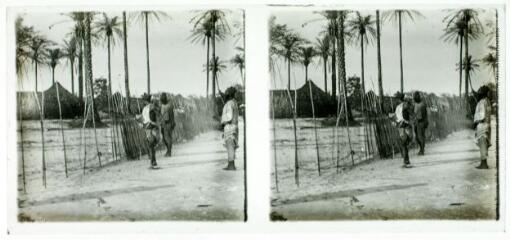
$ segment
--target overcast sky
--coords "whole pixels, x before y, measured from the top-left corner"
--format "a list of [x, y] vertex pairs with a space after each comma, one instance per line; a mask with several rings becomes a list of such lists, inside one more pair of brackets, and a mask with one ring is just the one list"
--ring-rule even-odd
[[[419, 90], [429, 92], [458, 94], [459, 76], [456, 66], [459, 59], [459, 47], [453, 43], [445, 43], [441, 38], [445, 25], [442, 21], [448, 12], [444, 10], [419, 10], [424, 18], [418, 18], [413, 22], [406, 21], [402, 24], [404, 79], [404, 91]], [[383, 87], [385, 93], [393, 93], [400, 89], [399, 45], [398, 36], [398, 26], [392, 22], [384, 22], [381, 29], [381, 44]], [[287, 24], [289, 28], [297, 32], [306, 39], [313, 42], [326, 25], [326, 21], [317, 21], [322, 16], [312, 11], [281, 11], [273, 12], [277, 24]], [[365, 78], [367, 91], [377, 86], [377, 62], [376, 41], [371, 45], [367, 47], [365, 53]], [[347, 77], [355, 75], [360, 77], [361, 61], [361, 51], [357, 45], [346, 45], [346, 69]], [[319, 87], [324, 88], [323, 66], [321, 58], [316, 58], [309, 68], [309, 76]], [[469, 43], [469, 53], [478, 60], [488, 53], [487, 39], [484, 37]], [[480, 69], [472, 76], [472, 83], [475, 90], [482, 84], [495, 79], [487, 67], [480, 63]], [[304, 66], [294, 64], [292, 77], [296, 78], [298, 87], [304, 84]], [[283, 88], [287, 83], [286, 67], [280, 59], [281, 77], [276, 74], [276, 88]], [[494, 10], [487, 10], [479, 16], [484, 25], [489, 18], [495, 23]], [[362, 15], [372, 14], [375, 20], [375, 10], [373, 11], [361, 11]], [[331, 91], [331, 81], [327, 88]], [[303, 28], [303, 23], [307, 23]]]
[[[150, 61], [151, 73], [151, 93], [163, 91], [185, 95], [205, 95], [206, 87], [206, 73], [204, 67], [206, 60], [206, 47], [200, 44], [192, 44], [189, 39], [194, 24], [189, 23], [190, 19], [198, 14], [196, 11], [181, 11], [177, 12], [166, 12], [172, 19], [166, 19], [159, 22], [150, 23], [149, 28]], [[147, 88], [145, 36], [145, 30], [142, 24], [131, 22], [128, 26], [128, 45], [130, 88], [132, 94], [141, 95]], [[38, 31], [54, 42], [61, 44], [74, 23], [60, 13], [37, 12], [21, 14], [26, 25], [32, 26]], [[240, 74], [238, 68], [234, 68], [228, 61], [239, 52], [234, 48], [243, 44], [243, 39], [236, 40], [234, 36], [229, 36], [224, 40], [216, 43], [216, 55], [222, 60], [226, 61], [227, 69], [218, 77], [220, 87], [223, 91], [227, 87], [241, 82]], [[124, 90], [124, 79], [123, 46], [120, 40], [113, 49], [111, 58], [112, 74], [112, 87], [114, 91]], [[95, 44], [93, 48], [93, 69], [94, 79], [101, 77], [107, 78], [107, 51], [105, 45]], [[56, 80], [61, 82], [63, 86], [70, 90], [71, 86], [70, 68], [68, 62], [64, 60], [56, 67]], [[51, 71], [47, 66], [39, 70], [39, 89], [46, 89], [51, 86]], [[242, 11], [230, 10], [226, 14], [233, 35], [241, 30], [233, 26], [235, 22], [242, 23]], [[23, 82], [22, 90], [34, 90], [34, 78], [33, 69], [28, 69], [27, 77]], [[109, 17], [119, 16], [122, 21], [122, 12], [107, 12]], [[75, 92], [78, 88], [76, 76], [75, 81]], [[51, 29], [48, 27], [55, 24]]]

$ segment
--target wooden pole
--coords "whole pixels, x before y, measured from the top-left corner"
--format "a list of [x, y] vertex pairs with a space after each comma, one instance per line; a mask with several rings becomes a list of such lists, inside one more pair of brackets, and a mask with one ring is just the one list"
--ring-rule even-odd
[[62, 112], [60, 99], [59, 88], [59, 84], [57, 80], [57, 83], [54, 85], [56, 89], [57, 101], [58, 103], [60, 126], [61, 133], [63, 145], [64, 161], [65, 173], [67, 179], [68, 176], [67, 157], [66, 150], [65, 136], [63, 127]]
[[22, 113], [22, 96], [20, 91], [17, 95], [18, 101], [19, 120], [20, 134], [20, 143], [21, 151], [22, 171], [22, 176], [23, 188], [25, 194], [26, 192], [26, 180], [24, 152], [24, 147], [23, 132]]

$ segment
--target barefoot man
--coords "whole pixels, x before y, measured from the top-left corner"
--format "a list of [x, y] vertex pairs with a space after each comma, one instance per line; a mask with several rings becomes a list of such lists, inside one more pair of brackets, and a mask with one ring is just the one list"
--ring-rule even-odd
[[171, 103], [168, 98], [166, 93], [162, 93], [160, 97], [161, 107], [161, 131], [163, 138], [163, 142], [165, 143], [167, 150], [165, 156], [170, 157], [172, 154], [172, 133], [175, 127], [174, 109], [172, 101]]
[[151, 101], [151, 95], [145, 94], [142, 98], [146, 101], [147, 105], [143, 108], [142, 113], [143, 126], [148, 146], [148, 153], [150, 161], [150, 165], [152, 169], [157, 169], [156, 154], [156, 147], [160, 140], [159, 129], [157, 122], [158, 109], [155, 103]]
[[227, 150], [228, 156], [228, 166], [223, 170], [235, 170], [235, 151], [238, 147], [238, 117], [239, 115], [237, 102], [235, 98], [236, 90], [234, 87], [229, 87], [225, 92], [225, 100], [226, 102], [223, 108], [221, 119], [221, 123], [224, 131], [223, 136]]
[[401, 151], [403, 157], [404, 163], [403, 168], [411, 168], [409, 157], [409, 145], [412, 140], [412, 128], [410, 120], [412, 113], [412, 108], [411, 104], [406, 101], [404, 93], [396, 92], [395, 96], [398, 103], [395, 113], [396, 123], [400, 137]]
[[490, 89], [485, 85], [480, 87], [477, 93], [477, 98], [478, 102], [476, 108], [474, 116], [474, 123], [476, 127], [475, 134], [475, 138], [476, 142], [480, 149], [480, 156], [481, 160], [480, 165], [475, 168], [482, 169], [488, 169], [487, 159], [488, 155], [488, 149], [490, 145], [490, 139], [491, 129], [490, 125], [491, 119], [491, 107], [490, 102], [488, 98], [489, 91]]

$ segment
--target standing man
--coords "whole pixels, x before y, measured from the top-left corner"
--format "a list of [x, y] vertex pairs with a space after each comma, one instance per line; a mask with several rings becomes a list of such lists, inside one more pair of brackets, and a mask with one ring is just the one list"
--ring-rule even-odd
[[412, 139], [412, 129], [410, 121], [412, 113], [412, 107], [410, 103], [405, 100], [405, 94], [398, 92], [395, 95], [398, 104], [395, 111], [396, 125], [399, 133], [401, 148], [401, 152], [403, 157], [404, 163], [403, 168], [411, 168], [409, 157], [409, 145]]
[[166, 157], [170, 157], [172, 154], [172, 134], [174, 127], [175, 129], [174, 107], [172, 102], [170, 102], [168, 98], [166, 93], [162, 93], [160, 97], [161, 107], [161, 132], [163, 137], [163, 141], [166, 145], [167, 151], [165, 155]]
[[143, 108], [142, 113], [143, 127], [144, 129], [148, 147], [148, 153], [150, 161], [150, 165], [151, 169], [157, 169], [156, 154], [156, 147], [160, 140], [159, 131], [160, 133], [159, 127], [157, 123], [157, 119], [158, 111], [156, 104], [151, 100], [151, 95], [147, 94], [144, 94], [143, 99], [147, 105]]
[[420, 91], [416, 91], [413, 95], [413, 99], [415, 103], [414, 106], [414, 132], [420, 149], [419, 150], [418, 155], [424, 155], [425, 141], [425, 131], [428, 126], [428, 122], [427, 107], [423, 100], [422, 102]]
[[229, 170], [231, 171], [236, 170], [235, 165], [235, 151], [238, 147], [238, 118], [239, 114], [237, 101], [235, 100], [236, 90], [234, 87], [229, 87], [225, 92], [225, 98], [226, 102], [223, 108], [221, 119], [221, 123], [223, 128], [223, 132], [224, 144], [227, 149], [228, 157], [228, 166], [223, 170]]
[[478, 101], [475, 112], [474, 117], [474, 123], [476, 127], [475, 134], [475, 138], [476, 142], [480, 149], [480, 154], [481, 160], [480, 165], [475, 168], [482, 169], [488, 169], [487, 159], [488, 155], [488, 148], [490, 147], [491, 131], [490, 123], [491, 121], [491, 105], [488, 97], [490, 89], [484, 85], [479, 88], [479, 89], [476, 95]]

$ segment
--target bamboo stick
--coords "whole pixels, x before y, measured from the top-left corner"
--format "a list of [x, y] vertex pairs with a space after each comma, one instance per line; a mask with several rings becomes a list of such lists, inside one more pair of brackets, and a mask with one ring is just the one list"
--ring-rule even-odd
[[[270, 91], [271, 97], [271, 105], [272, 117], [273, 137], [273, 150], [274, 158], [275, 186], [277, 192], [279, 192], [278, 181], [278, 175], [277, 160], [277, 156], [276, 137], [276, 133], [275, 118], [274, 99], [274, 95], [273, 91]], [[244, 123], [245, 125], [247, 124], [245, 123]], [[247, 134], [245, 133], [244, 133], [245, 135]], [[246, 110], [245, 113], [246, 115]]]
[[111, 79], [109, 79], [108, 93], [107, 97], [108, 111], [111, 123], [110, 128], [111, 150], [112, 157], [115, 161], [116, 159], [116, 148], [114, 139], [113, 124], [114, 124], [113, 121], [111, 105], [112, 98], [111, 89]]
[[64, 161], [65, 171], [66, 179], [68, 176], [67, 157], [66, 150], [65, 136], [63, 127], [62, 112], [60, 99], [59, 88], [59, 82], [57, 81], [55, 85], [58, 105], [59, 112], [60, 128], [62, 137], [63, 145]]
[[[40, 103], [39, 98], [36, 91], [35, 93], [34, 91], [34, 96], [35, 96], [40, 115], [40, 124], [41, 132], [42, 152], [42, 181], [45, 188], [46, 188], [46, 171], [45, 152], [45, 148], [44, 129], [44, 122], [43, 105], [44, 104]], [[42, 99], [44, 99], [44, 94], [42, 91]]]
[[89, 83], [90, 93], [89, 97], [91, 98], [90, 104], [91, 106], [92, 116], [92, 120], [94, 132], [95, 143], [97, 155], [99, 163], [99, 167], [102, 167], [101, 158], [101, 153], [99, 150], [97, 135], [96, 125], [95, 120], [95, 108], [93, 98], [94, 97], [93, 92], [92, 83]]
[[[82, 130], [84, 131], [86, 126], [87, 120], [88, 122], [88, 117], [90, 113], [90, 110], [88, 102], [88, 98], [87, 97], [85, 101], [85, 105], [84, 112], [85, 110], [83, 123]], [[83, 143], [84, 149], [84, 153], [83, 168], [83, 172], [85, 175], [86, 169], [86, 165], [87, 147], [87, 139], [85, 136], [84, 145]]]
[[313, 98], [313, 93], [310, 80], [306, 80], [308, 81], [310, 97], [312, 112], [312, 116], [314, 124], [315, 143], [316, 147], [317, 163], [318, 173], [320, 177], [321, 175], [321, 171], [320, 158], [318, 141], [317, 130], [315, 114], [315, 110]]
[[23, 190], [25, 194], [26, 192], [26, 175], [25, 168], [24, 149], [23, 131], [22, 114], [22, 97], [21, 92], [17, 94], [18, 100], [19, 121], [20, 133], [20, 142], [21, 152], [22, 170], [22, 174]]

